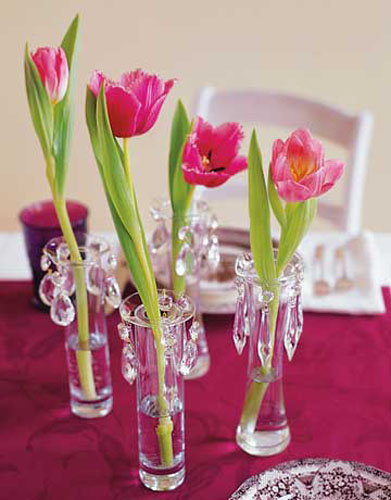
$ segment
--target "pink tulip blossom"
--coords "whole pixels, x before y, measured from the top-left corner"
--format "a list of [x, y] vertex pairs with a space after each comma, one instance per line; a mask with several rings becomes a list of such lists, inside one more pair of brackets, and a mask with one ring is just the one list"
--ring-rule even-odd
[[165, 82], [156, 75], [150, 75], [139, 69], [132, 72], [124, 73], [120, 78], [119, 83], [105, 77], [101, 72], [95, 71], [92, 76], [90, 82], [89, 87], [97, 98], [103, 81], [105, 85], [105, 93], [109, 118], [113, 134], [117, 137], [129, 137], [143, 134], [150, 130], [155, 123], [158, 117], [163, 104], [175, 81], [174, 78]]
[[329, 191], [342, 175], [345, 167], [344, 162], [337, 160], [324, 160], [324, 147], [320, 141], [312, 137], [310, 132], [306, 129], [298, 129], [293, 132], [285, 142], [279, 139], [274, 142], [273, 147], [271, 166], [271, 175], [279, 196], [287, 202], [301, 202], [313, 197], [317, 197]]
[[186, 182], [193, 185], [203, 185], [209, 187], [216, 187], [223, 184], [233, 175], [247, 168], [247, 160], [245, 156], [238, 155], [240, 145], [244, 135], [243, 130], [241, 125], [237, 123], [225, 123], [215, 128], [200, 117], [197, 117], [192, 134], [189, 137], [184, 149], [182, 169]]
[[69, 77], [69, 71], [67, 59], [64, 50], [60, 47], [55, 48], [45, 47], [36, 49], [38, 50], [31, 54], [32, 59], [35, 64], [40, 75], [41, 80], [53, 104], [55, 104], [63, 99], [67, 90]]

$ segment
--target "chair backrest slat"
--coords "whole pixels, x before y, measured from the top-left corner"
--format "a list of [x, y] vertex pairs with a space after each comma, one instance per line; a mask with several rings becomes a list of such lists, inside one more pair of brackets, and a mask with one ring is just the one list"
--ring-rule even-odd
[[[336, 206], [320, 201], [319, 215], [326, 218], [343, 230], [355, 234], [361, 230], [361, 213], [367, 161], [373, 126], [373, 116], [366, 111], [354, 114], [324, 103], [288, 94], [250, 90], [218, 91], [211, 87], [205, 87], [199, 92], [194, 112], [215, 125], [227, 121], [259, 124], [263, 126], [276, 126], [293, 129], [308, 127], [313, 134], [344, 148], [348, 153], [344, 197], [342, 205]], [[244, 196], [246, 192], [235, 183], [234, 186], [225, 185], [215, 190], [199, 190], [198, 195], [221, 199], [225, 196]]]

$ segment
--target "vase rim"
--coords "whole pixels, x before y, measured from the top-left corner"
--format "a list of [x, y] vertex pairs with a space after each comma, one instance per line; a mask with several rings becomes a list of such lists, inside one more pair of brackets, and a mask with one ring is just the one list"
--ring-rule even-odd
[[170, 221], [173, 219], [181, 219], [186, 218], [192, 220], [198, 220], [208, 215], [211, 215], [210, 208], [207, 202], [201, 199], [194, 199], [192, 205], [186, 213], [181, 213], [173, 215], [170, 199], [164, 196], [153, 198], [150, 210], [151, 216], [156, 221]]
[[[123, 299], [119, 308], [120, 315], [123, 321], [128, 324], [149, 328], [156, 326], [169, 327], [178, 326], [187, 322], [194, 316], [195, 310], [193, 301], [187, 296], [183, 294], [177, 300], [173, 291], [164, 289], [158, 289], [158, 293], [161, 315], [160, 322], [151, 322], [148, 318], [145, 312], [145, 307], [142, 302], [140, 294], [136, 292]], [[164, 305], [166, 299], [166, 307]]]
[[[297, 252], [295, 252], [284, 270], [283, 275], [266, 284], [264, 282], [262, 287], [266, 288], [291, 284], [297, 281], [302, 281], [304, 268], [304, 264], [301, 255]], [[243, 279], [248, 282], [261, 286], [261, 283], [257, 272], [255, 268], [253, 257], [251, 252], [244, 252], [236, 258], [235, 271], [238, 277]], [[273, 252], [276, 261], [278, 249], [274, 247]]]
[[61, 236], [50, 239], [45, 245], [42, 252], [49, 258], [51, 262], [57, 266], [59, 265], [78, 266], [88, 266], [100, 260], [104, 255], [108, 255], [111, 250], [111, 246], [105, 239], [100, 236], [76, 231], [75, 236], [78, 243], [78, 248], [82, 255], [82, 262], [75, 262], [71, 260], [69, 254], [67, 258], [60, 258], [58, 249], [62, 246], [69, 248], [63, 235]]

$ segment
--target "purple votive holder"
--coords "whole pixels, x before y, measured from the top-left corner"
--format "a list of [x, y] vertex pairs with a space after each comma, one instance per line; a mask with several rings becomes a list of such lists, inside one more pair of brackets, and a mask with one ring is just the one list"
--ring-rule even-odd
[[[62, 232], [60, 228], [54, 205], [51, 199], [34, 203], [22, 209], [19, 216], [23, 229], [25, 243], [33, 279], [33, 284], [34, 296], [32, 301], [34, 305], [42, 309], [49, 309], [42, 302], [39, 297], [39, 284], [45, 273], [41, 270], [40, 263], [43, 248], [48, 241], [52, 238], [62, 236]], [[68, 200], [66, 205], [72, 227], [75, 233], [87, 233], [87, 228], [88, 207], [78, 202]]]

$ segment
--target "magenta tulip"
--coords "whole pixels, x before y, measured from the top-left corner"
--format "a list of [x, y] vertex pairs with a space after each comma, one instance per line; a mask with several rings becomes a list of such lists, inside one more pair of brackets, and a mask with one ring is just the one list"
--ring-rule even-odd
[[117, 137], [125, 138], [143, 134], [150, 130], [155, 123], [158, 117], [164, 102], [175, 81], [174, 78], [165, 82], [156, 75], [150, 75], [139, 69], [132, 72], [124, 73], [120, 78], [119, 82], [112, 81], [104, 76], [101, 72], [95, 71], [91, 78], [89, 86], [94, 95], [97, 97], [103, 81], [105, 85], [105, 93], [109, 118], [113, 134]]
[[274, 142], [273, 147], [271, 166], [271, 175], [279, 196], [287, 202], [298, 202], [322, 195], [332, 188], [344, 172], [344, 162], [337, 160], [324, 160], [324, 147], [320, 141], [312, 137], [310, 132], [306, 129], [298, 129], [292, 133], [285, 142], [279, 139]]
[[193, 185], [203, 185], [209, 187], [216, 187], [223, 184], [233, 175], [247, 168], [247, 160], [245, 156], [238, 155], [240, 145], [244, 135], [243, 130], [241, 125], [237, 123], [225, 123], [215, 128], [200, 117], [197, 117], [194, 127], [193, 132], [189, 137], [184, 149], [182, 168], [186, 182]]
[[38, 50], [31, 54], [32, 59], [36, 66], [40, 75], [43, 84], [47, 92], [52, 103], [55, 104], [63, 99], [65, 95], [68, 86], [69, 72], [68, 64], [65, 52], [61, 47], [54, 48], [46, 47], [36, 49]]

